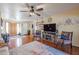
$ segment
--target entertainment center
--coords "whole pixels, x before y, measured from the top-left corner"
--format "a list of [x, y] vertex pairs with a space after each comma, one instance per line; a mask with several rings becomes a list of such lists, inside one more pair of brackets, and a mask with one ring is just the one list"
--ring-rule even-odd
[[56, 24], [54, 23], [52, 24], [44, 24], [43, 26], [44, 30], [43, 34], [43, 38], [49, 40], [50, 41], [54, 41], [54, 37], [56, 34]]
[[42, 30], [38, 30], [37, 29], [36, 34], [39, 38], [44, 39], [50, 41], [54, 41], [56, 33], [57, 33], [56, 30], [56, 24], [54, 23], [52, 24], [43, 24], [43, 32]]

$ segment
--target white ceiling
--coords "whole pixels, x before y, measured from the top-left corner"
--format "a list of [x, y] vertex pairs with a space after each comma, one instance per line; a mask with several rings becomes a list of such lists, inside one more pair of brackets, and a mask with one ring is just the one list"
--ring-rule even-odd
[[43, 7], [45, 9], [43, 11], [39, 12], [37, 12], [41, 14], [41, 16], [37, 16], [35, 15], [31, 17], [29, 17], [29, 13], [28, 12], [22, 13], [19, 11], [23, 10], [27, 10], [26, 4], [24, 3], [0, 3], [0, 9], [1, 17], [8, 20], [21, 21], [27, 21], [32, 20], [39, 19], [50, 16], [55, 15], [59, 13], [63, 12], [72, 8], [76, 6], [78, 6], [79, 8], [79, 4], [75, 3], [77, 4], [69, 3], [71, 4], [65, 3], [49, 3], [51, 4], [45, 3], [29, 3], [29, 5], [32, 5], [36, 7], [37, 8]]

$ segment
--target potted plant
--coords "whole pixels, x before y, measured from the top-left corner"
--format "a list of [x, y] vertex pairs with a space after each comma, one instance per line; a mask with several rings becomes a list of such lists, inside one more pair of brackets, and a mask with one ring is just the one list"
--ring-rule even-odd
[[27, 34], [30, 35], [30, 30], [28, 30]]
[[10, 35], [6, 34], [1, 34], [2, 37], [5, 43], [9, 42], [8, 41], [8, 36]]

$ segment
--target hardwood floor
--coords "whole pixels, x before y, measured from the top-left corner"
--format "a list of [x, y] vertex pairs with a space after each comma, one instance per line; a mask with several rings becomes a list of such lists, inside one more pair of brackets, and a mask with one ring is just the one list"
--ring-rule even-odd
[[72, 54], [75, 55], [79, 55], [79, 47], [77, 47], [73, 46], [72, 49]]
[[22, 37], [18, 36], [20, 37], [16, 36], [11, 38], [10, 37], [8, 45], [9, 49], [15, 48], [28, 43], [31, 42], [32, 42], [33, 38], [32, 40], [32, 36], [28, 35], [24, 36], [20, 36]]
[[[50, 46], [56, 48], [65, 52], [66, 52], [63, 47], [62, 49], [60, 46], [58, 46], [51, 42], [43, 39], [41, 40], [36, 40], [42, 43]], [[31, 35], [26, 35], [22, 40], [22, 45], [29, 43], [35, 40], [32, 40], [35, 38]], [[74, 47], [73, 45], [72, 50], [72, 55], [79, 55], [79, 47]], [[12, 46], [11, 44], [7, 45], [11, 48], [13, 48], [17, 47], [16, 43], [15, 43], [17, 39], [13, 40]], [[10, 43], [12, 42], [11, 40]], [[66, 49], [66, 48], [65, 47], [65, 49]], [[68, 48], [67, 49], [68, 51]]]
[[64, 51], [64, 48], [61, 47], [55, 44], [54, 43], [47, 40], [43, 40], [45, 39], [41, 40], [37, 40], [40, 42], [47, 45], [58, 49]]
[[32, 35], [30, 36], [29, 34], [28, 36], [26, 35], [27, 36], [23, 38], [22, 43], [22, 44], [26, 44], [33, 41], [33, 39]]

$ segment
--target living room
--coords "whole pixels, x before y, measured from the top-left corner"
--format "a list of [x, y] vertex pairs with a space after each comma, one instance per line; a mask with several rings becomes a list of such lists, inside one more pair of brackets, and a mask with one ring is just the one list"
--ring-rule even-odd
[[[8, 49], [12, 52], [7, 54], [13, 54], [15, 55], [20, 54], [19, 52], [21, 51], [21, 54], [25, 54], [25, 55], [32, 54], [39, 55], [39, 54], [43, 55], [48, 54], [48, 55], [53, 54], [52, 53], [55, 54], [58, 55], [59, 54], [61, 55], [66, 54], [71, 54], [69, 55], [76, 54], [78, 55], [79, 53], [78, 49], [79, 49], [79, 20], [78, 21], [79, 17], [79, 4], [77, 3], [71, 3], [73, 4], [68, 3], [64, 4], [66, 3], [60, 4], [62, 3], [50, 3], [52, 4], [46, 3], [36, 3], [38, 4], [32, 3], [19, 3], [21, 4], [16, 3], [12, 4], [6, 3], [2, 3], [4, 4], [0, 4], [0, 9], [1, 7], [0, 14], [0, 34], [1, 48], [7, 46], [8, 46]], [[43, 51], [46, 49], [44, 48], [43, 50], [38, 48], [39, 47], [35, 48], [37, 43], [37, 46], [41, 46], [38, 44], [41, 44], [36, 42], [40, 42], [46, 45], [52, 47], [48, 50], [47, 50], [44, 52], [43, 53], [39, 52], [40, 50]], [[29, 50], [31, 49], [28, 47], [33, 45], [34, 44], [35, 46], [31, 48], [36, 50], [32, 50], [32, 53], [27, 52], [27, 54], [23, 52], [25, 51], [21, 50], [18, 49], [21, 49], [17, 47], [19, 47], [23, 48], [24, 45], [28, 45], [26, 49]], [[65, 40], [61, 38], [62, 32], [69, 35], [67, 36], [70, 38], [66, 39], [69, 41], [66, 42], [70, 44], [69, 45], [67, 44], [69, 46], [64, 45]], [[55, 53], [57, 52], [54, 52], [50, 53], [52, 52], [50, 50], [50, 49], [54, 51], [56, 50], [51, 49], [53, 48], [57, 49], [58, 53], [58, 54], [57, 54]], [[5, 51], [4, 54], [6, 54]], [[49, 29], [51, 28], [52, 30]], [[67, 39], [71, 39], [69, 40]], [[2, 40], [4, 41], [1, 41]]]

